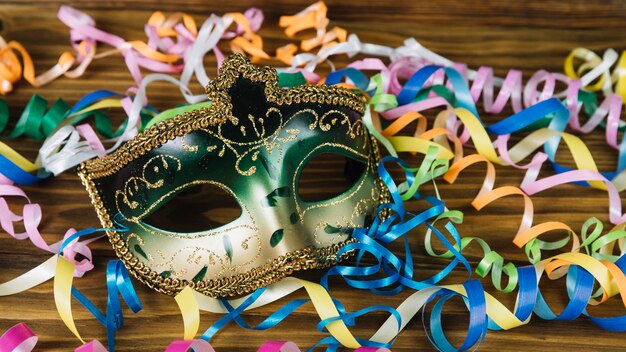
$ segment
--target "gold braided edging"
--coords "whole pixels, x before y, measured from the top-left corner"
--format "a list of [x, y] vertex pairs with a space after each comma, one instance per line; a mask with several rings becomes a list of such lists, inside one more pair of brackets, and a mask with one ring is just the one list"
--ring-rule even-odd
[[[95, 179], [111, 175], [118, 171], [131, 161], [168, 141], [196, 130], [223, 123], [228, 119], [235, 119], [232, 115], [232, 103], [226, 90], [233, 84], [240, 75], [250, 80], [266, 82], [265, 90], [268, 100], [280, 105], [308, 102], [315, 102], [343, 106], [363, 114], [364, 110], [364, 100], [350, 91], [342, 88], [323, 85], [303, 85], [286, 90], [279, 88], [276, 71], [268, 67], [260, 68], [252, 65], [243, 56], [233, 56], [226, 61], [220, 71], [220, 75], [207, 86], [207, 93], [213, 104], [209, 107], [180, 114], [173, 118], [159, 123], [144, 131], [109, 155], [82, 163], [78, 169], [78, 174], [89, 195], [104, 228], [115, 228], [114, 224], [105, 207], [94, 183]], [[220, 297], [242, 295], [273, 283], [296, 271], [308, 269], [329, 267], [350, 256], [351, 252], [346, 253], [337, 259], [337, 252], [347, 244], [357, 242], [352, 238], [338, 244], [323, 248], [308, 247], [288, 253], [248, 272], [225, 278], [195, 282], [173, 278], [164, 278], [133, 256], [121, 236], [116, 231], [106, 231], [109, 239], [116, 254], [135, 278], [156, 291], [172, 296], [187, 286], [210, 297]], [[377, 178], [379, 204], [390, 200], [390, 194], [381, 180]], [[377, 141], [370, 135], [374, 165], [381, 161]]]

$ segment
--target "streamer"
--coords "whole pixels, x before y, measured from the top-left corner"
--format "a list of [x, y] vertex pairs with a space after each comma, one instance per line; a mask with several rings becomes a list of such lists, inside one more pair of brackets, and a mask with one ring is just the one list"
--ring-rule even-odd
[[[211, 350], [207, 341], [232, 320], [242, 327], [262, 330], [273, 327], [309, 300], [289, 302], [257, 326], [248, 325], [240, 313], [288, 295], [299, 288], [304, 288], [321, 319], [316, 328], [331, 335], [319, 342], [332, 350], [340, 344], [351, 348], [384, 350], [419, 311], [429, 340], [441, 351], [474, 349], [484, 338], [488, 329], [510, 329], [529, 322], [534, 312], [539, 318], [572, 320], [583, 314], [603, 329], [626, 331], [626, 316], [603, 318], [589, 316], [585, 307], [602, 303], [619, 294], [626, 306], [625, 230], [619, 194], [624, 188], [623, 142], [617, 141], [618, 131], [625, 129], [619, 118], [622, 107], [624, 59], [609, 49], [602, 58], [583, 49], [574, 50], [564, 65], [567, 76], [538, 70], [523, 86], [520, 71], [511, 70], [503, 80], [493, 76], [493, 70], [486, 67], [474, 71], [439, 56], [410, 38], [398, 49], [360, 42], [358, 37], [339, 28], [328, 30], [327, 8], [320, 2], [295, 15], [281, 20], [289, 36], [306, 29], [315, 29], [316, 37], [300, 43], [304, 51], [319, 47], [319, 52], [300, 54], [292, 47], [283, 47], [276, 57], [293, 66], [285, 71], [299, 72], [294, 81], [282, 81], [283, 86], [302, 83], [301, 78], [365, 90], [370, 97], [362, 120], [393, 156], [406, 152], [425, 154], [423, 163], [415, 169], [397, 158], [385, 158], [378, 169], [393, 200], [378, 207], [379, 215], [370, 228], [356, 228], [352, 234], [359, 242], [347, 245], [338, 253], [357, 252], [357, 264], [334, 266], [318, 284], [290, 278], [238, 300], [216, 300], [184, 289], [176, 298], [183, 314], [185, 340], [170, 345], [183, 351], [192, 348]], [[0, 293], [15, 294], [15, 286], [32, 287], [55, 271], [55, 300], [66, 326], [80, 339], [70, 314], [72, 294], [107, 327], [110, 351], [113, 347], [113, 334], [121, 325], [118, 289], [134, 311], [140, 308], [121, 264], [111, 263], [107, 278], [110, 299], [104, 315], [72, 287], [72, 276], [78, 274], [81, 263], [71, 263], [72, 253], [87, 253], [77, 238], [97, 231], [92, 229], [66, 234], [63, 244], [48, 245], [37, 235], [41, 209], [28, 203], [22, 216], [8, 211], [5, 196], [27, 197], [15, 184], [35, 183], [40, 178], [28, 173], [43, 168], [57, 174], [89, 158], [110, 152], [139, 131], [177, 115], [181, 110], [158, 114], [148, 106], [144, 88], [155, 80], [165, 80], [178, 85], [188, 103], [199, 101], [188, 88], [190, 76], [195, 75], [201, 83], [209, 83], [200, 58], [213, 49], [221, 62], [221, 53], [214, 48], [219, 39], [232, 39], [231, 50], [248, 52], [255, 59], [270, 58], [262, 49], [262, 39], [254, 34], [263, 18], [258, 11], [210, 19], [198, 30], [187, 15], [175, 14], [168, 18], [156, 12], [146, 28], [148, 43], [123, 43], [98, 31], [86, 16], [69, 11], [68, 21], [73, 33], [94, 45], [81, 44], [82, 54], [95, 56], [95, 42], [100, 40], [118, 48], [130, 45], [134, 53], [125, 58], [139, 86], [134, 99], [109, 93], [98, 93], [82, 100], [71, 109], [57, 101], [46, 114], [47, 103], [35, 96], [12, 132], [13, 138], [25, 134], [34, 139], [46, 138], [38, 161], [33, 164], [4, 145], [0, 145], [4, 189], [0, 203], [0, 225], [15, 238], [28, 238], [44, 250], [63, 253], [10, 283], [0, 285]], [[506, 196], [521, 197], [524, 207], [517, 233], [510, 235], [514, 244], [525, 249], [530, 264], [519, 268], [507, 262], [481, 238], [459, 236], [453, 224], [463, 221], [461, 212], [447, 209], [438, 197], [420, 195], [419, 187], [440, 177], [453, 183], [465, 168], [477, 163], [485, 165], [486, 177], [472, 204], [479, 211]], [[568, 182], [584, 183], [608, 192], [610, 221], [617, 226], [603, 234], [602, 222], [593, 218], [586, 220], [579, 234], [562, 222], [533, 223], [532, 194]], [[339, 276], [351, 287], [385, 295], [408, 289], [416, 291], [398, 307], [374, 306], [350, 313], [329, 294], [328, 277]], [[604, 126], [607, 143], [620, 152], [615, 172], [599, 172], [588, 149], [576, 136], [563, 132], [568, 125], [576, 132], [587, 133]], [[431, 278], [416, 278], [407, 237], [418, 225], [424, 229], [425, 248], [430, 255], [450, 259], [449, 265]], [[471, 315], [466, 337], [460, 346], [453, 346], [445, 336], [441, 316], [444, 304], [454, 297], [462, 297]], [[89, 126], [71, 126], [92, 111], [111, 106], [124, 108], [130, 119], [114, 132], [104, 116], [97, 132], [114, 140], [113, 147], [106, 149]], [[393, 59], [389, 66], [377, 59], [359, 60], [323, 79], [311, 71], [334, 55], [364, 53]], [[566, 279], [569, 302], [561, 313], [554, 313], [537, 287], [544, 275], [551, 280]], [[376, 311], [386, 312], [390, 317], [369, 340], [353, 336], [349, 329], [355, 318]], [[520, 188], [509, 186], [496, 187], [494, 162], [527, 170]], [[494, 289], [512, 294], [517, 289], [516, 307], [508, 309], [471, 278], [472, 271], [483, 277], [490, 275]], [[180, 81], [164, 75], [148, 75], [139, 83], [138, 66], [163, 70], [185, 51]], [[499, 113], [510, 103], [515, 114], [487, 127], [483, 124], [474, 104], [482, 97], [486, 113]], [[226, 313], [201, 336], [205, 340], [191, 341], [200, 327], [200, 310]], [[563, 139], [577, 164], [574, 171], [555, 163], [556, 147]], [[476, 268], [472, 268], [461, 253], [474, 242], [485, 252]], [[469, 279], [460, 285], [436, 285], [453, 270], [466, 270]], [[395, 163], [405, 172], [403, 181], [391, 179], [384, 164]], [[557, 175], [536, 179], [543, 162], [550, 161]], [[559, 241], [546, 242], [540, 236], [551, 231], [564, 231], [568, 234]], [[442, 108], [429, 129], [426, 117], [419, 112], [433, 108]], [[388, 249], [390, 242], [404, 241], [404, 253], [399, 256]], [[508, 141], [512, 133], [530, 133], [510, 149]], [[571, 244], [571, 250], [545, 259], [542, 251], [562, 249]], [[24, 234], [13, 233], [13, 222], [22, 221], [28, 225]], [[419, 202], [421, 212], [407, 213], [404, 202]], [[583, 88], [602, 91], [607, 95], [603, 103]], [[399, 136], [415, 120], [418, 128], [408, 136]], [[436, 237], [446, 251], [437, 254], [432, 242]], [[473, 146], [479, 154], [463, 155], [463, 146]], [[362, 257], [374, 257], [374, 265], [363, 266]], [[271, 343], [274, 348], [296, 348], [291, 344]], [[587, 60], [574, 70], [575, 57]], [[166, 64], [150, 66], [143, 58]], [[556, 84], [565, 84], [566, 89], [556, 93]], [[522, 166], [519, 162], [532, 155], [530, 163]], [[234, 32], [226, 30], [233, 22], [238, 25]], [[378, 72], [368, 79], [363, 70]], [[443, 221], [445, 232], [434, 225]], [[7, 118], [0, 118], [0, 125], [6, 125]], [[91, 266], [91, 257], [82, 264]], [[588, 116], [583, 124], [580, 114]]]

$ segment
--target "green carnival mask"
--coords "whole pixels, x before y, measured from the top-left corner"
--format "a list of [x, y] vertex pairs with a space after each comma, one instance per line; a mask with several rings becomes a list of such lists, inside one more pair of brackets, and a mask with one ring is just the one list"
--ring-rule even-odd
[[[159, 123], [139, 135], [108, 156], [86, 162], [80, 166], [79, 172], [104, 227], [125, 226], [129, 231], [108, 233], [116, 253], [139, 280], [162, 293], [173, 294], [188, 285], [209, 296], [226, 296], [246, 293], [276, 281], [296, 270], [334, 265], [339, 248], [349, 242], [352, 227], [368, 226], [383, 196], [375, 170], [379, 150], [360, 121], [365, 104], [360, 97], [346, 89], [322, 85], [303, 85], [288, 90], [278, 88], [274, 69], [254, 67], [243, 56], [232, 56], [223, 65], [216, 79], [207, 86], [207, 93], [212, 105], [182, 113], [171, 119]], [[209, 226], [199, 231], [187, 232], [164, 229], [146, 220], [176, 197], [186, 194], [202, 184], [223, 189], [224, 197], [233, 199], [241, 209], [241, 215], [231, 222], [217, 226]], [[346, 170], [352, 184], [346, 191], [332, 198], [318, 201], [303, 201], [299, 191], [299, 177], [308, 161], [323, 153], [337, 154], [348, 159]]]

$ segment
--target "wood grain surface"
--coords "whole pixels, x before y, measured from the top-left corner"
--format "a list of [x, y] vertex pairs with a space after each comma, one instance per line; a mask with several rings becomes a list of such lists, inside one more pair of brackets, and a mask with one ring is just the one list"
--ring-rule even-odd
[[[626, 49], [626, 1], [482, 1], [474, 0], [408, 1], [377, 1], [357, 2], [328, 1], [330, 22], [359, 35], [362, 41], [397, 46], [407, 37], [414, 37], [427, 47], [453, 60], [468, 63], [473, 69], [483, 65], [493, 66], [498, 74], [504, 74], [508, 68], [522, 69], [526, 78], [539, 69], [561, 72], [564, 59], [571, 49], [583, 46], [600, 52], [607, 48]], [[568, 322], [548, 322], [534, 316], [528, 325], [506, 332], [490, 331], [479, 349], [485, 351], [561, 351], [584, 350], [613, 351], [626, 350], [626, 334], [603, 331], [583, 318]], [[478, 213], [469, 204], [479, 189], [484, 171], [477, 166], [467, 171], [455, 185], [438, 182], [439, 189], [449, 208], [462, 210], [466, 215], [465, 222], [457, 227], [462, 235], [482, 237], [507, 259], [521, 265], [525, 263], [525, 253], [510, 243], [521, 220], [522, 199], [506, 198]], [[21, 41], [35, 59], [37, 73], [52, 66], [63, 51], [69, 48], [69, 30], [55, 17], [60, 1], [45, 0], [33, 1], [4, 0], [0, 5], [1, 34], [5, 39]], [[128, 39], [144, 39], [143, 26], [153, 10], [188, 12], [200, 21], [213, 12], [244, 11], [251, 4], [242, 0], [114, 1], [66, 1], [94, 17], [100, 28]], [[182, 338], [182, 321], [174, 299], [156, 293], [138, 283], [135, 287], [145, 308], [137, 315], [126, 309], [124, 327], [116, 334], [118, 351], [162, 351], [172, 340]], [[25, 189], [33, 201], [41, 203], [44, 213], [40, 228], [47, 242], [58, 241], [69, 227], [80, 228], [99, 225], [87, 195], [73, 171]], [[70, 351], [79, 344], [59, 318], [53, 302], [51, 281], [22, 294], [0, 298], [0, 332], [19, 322], [26, 322], [40, 337], [37, 351]], [[33, 88], [21, 82], [7, 98], [13, 122], [18, 118], [22, 108], [34, 92], [50, 100], [61, 97], [72, 104], [89, 91], [105, 89], [121, 92], [134, 84], [120, 56], [95, 61], [83, 78], [73, 80], [62, 78], [43, 88]], [[559, 219], [577, 230], [588, 217], [596, 216], [608, 225], [607, 198], [602, 191], [572, 186], [561, 186], [533, 197], [536, 213], [535, 223]], [[291, 340], [306, 348], [324, 336], [314, 330], [318, 319], [311, 305], [305, 305], [278, 327], [263, 333], [228, 326], [211, 341], [217, 351], [252, 351], [267, 339]], [[29, 243], [17, 241], [2, 232], [0, 239], [0, 282], [8, 281], [50, 257]], [[76, 286], [103, 310], [106, 304], [104, 271], [107, 261], [115, 257], [106, 239], [93, 244], [96, 269], [76, 281]], [[268, 52], [289, 42], [277, 26], [279, 14], [292, 14], [307, 6], [307, 2], [270, 0], [253, 3], [265, 12], [266, 20], [261, 30]], [[352, 289], [338, 281], [332, 281], [332, 293], [352, 311], [375, 303], [397, 305], [409, 292], [385, 299]], [[433, 351], [424, 333], [420, 319], [414, 319], [396, 341], [393, 351]], [[447, 336], [456, 343], [462, 342], [468, 321], [464, 305], [453, 301], [446, 309], [444, 320]], [[411, 237], [418, 277], [426, 278], [444, 267], [447, 262], [430, 259], [424, 251], [422, 232], [417, 230]], [[584, 137], [602, 171], [616, 167], [616, 153], [605, 146], [602, 131]], [[74, 314], [79, 329], [85, 338], [106, 341], [105, 330], [76, 302]], [[164, 83], [149, 88], [150, 102], [161, 110], [183, 102], [177, 89]], [[547, 300], [559, 311], [567, 302], [563, 281], [542, 281], [541, 286]], [[382, 313], [360, 319], [353, 331], [358, 336], [369, 337], [386, 318]], [[520, 170], [498, 167], [497, 185], [518, 185], [524, 175]], [[35, 156], [40, 143], [27, 139], [9, 140], [1, 140], [31, 157]], [[601, 315], [626, 313], [617, 298], [590, 312]], [[252, 323], [257, 323], [284, 303], [278, 302], [244, 315]], [[479, 258], [476, 248], [469, 248], [466, 255], [474, 265]], [[321, 172], [319, 187], [334, 180], [329, 172]], [[201, 327], [206, 328], [218, 317], [204, 313]], [[495, 295], [510, 307], [514, 305], [513, 295]], [[214, 58], [206, 58], [210, 75], [216, 74]], [[315, 280], [320, 273], [310, 272], [300, 276]], [[445, 282], [457, 282], [464, 278], [460, 273]], [[494, 121], [503, 116], [485, 116], [486, 121]], [[340, 67], [348, 59], [341, 57], [335, 61]], [[572, 160], [560, 155], [558, 159], [567, 164]], [[408, 157], [410, 162], [417, 163], [420, 159]], [[11, 206], [17, 210], [22, 204], [16, 203]]]

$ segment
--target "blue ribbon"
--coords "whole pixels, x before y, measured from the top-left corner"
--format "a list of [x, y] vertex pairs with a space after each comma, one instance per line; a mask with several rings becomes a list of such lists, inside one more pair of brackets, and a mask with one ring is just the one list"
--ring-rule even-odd
[[39, 181], [38, 177], [27, 172], [15, 164], [3, 155], [0, 155], [0, 172], [6, 177], [18, 185], [26, 186], [31, 185]]
[[369, 78], [359, 70], [352, 68], [346, 68], [335, 71], [331, 73], [326, 77], [325, 84], [328, 85], [332, 85], [340, 83], [343, 79], [345, 77], [349, 78], [354, 84], [357, 87], [363, 91], [367, 90], [369, 83]]
[[[88, 299], [76, 288], [72, 287], [72, 296], [78, 300], [107, 330], [108, 346], [108, 350], [113, 352], [115, 348], [115, 343], [114, 336], [116, 331], [120, 329], [123, 324], [123, 314], [120, 300], [118, 295], [120, 295], [129, 308], [135, 313], [143, 309], [129, 276], [126, 268], [120, 260], [110, 260], [107, 265], [106, 275], [107, 283], [107, 301], [106, 314], [104, 314]], [[61, 255], [64, 249], [76, 239], [99, 232], [110, 231], [122, 232], [128, 230], [125, 228], [118, 229], [116, 228], [87, 228], [74, 233], [63, 241], [58, 250], [58, 254]]]
[[[601, 328], [609, 331], [620, 332], [626, 332], [626, 315], [623, 315], [615, 317], [592, 317], [586, 310], [582, 312], [586, 316], [595, 324]], [[620, 257], [615, 263], [622, 272], [626, 273], [626, 254]]]
[[120, 97], [124, 95], [107, 90], [98, 90], [90, 93], [84, 96], [79, 100], [77, 102], [70, 110], [68, 114], [74, 113], [100, 100], [113, 97]]
[[[448, 352], [464, 351], [469, 349], [473, 346], [478, 345], [484, 340], [487, 332], [487, 326], [486, 303], [484, 291], [479, 281], [474, 280], [463, 283], [467, 296], [465, 297], [455, 292], [445, 289], [438, 291], [429, 298], [428, 302], [438, 297], [441, 297], [434, 306], [430, 318], [430, 334], [426, 322], [425, 316], [426, 312], [425, 306], [422, 312], [422, 322], [427, 336], [433, 345], [441, 351]], [[463, 343], [459, 348], [455, 348], [447, 339], [444, 334], [441, 319], [444, 304], [450, 299], [458, 295], [463, 299], [469, 310], [470, 316], [468, 331], [466, 338]]]
[[468, 110], [478, 117], [479, 115], [476, 109], [475, 104], [465, 80], [459, 72], [453, 68], [433, 65], [429, 65], [423, 67], [412, 75], [403, 87], [402, 91], [397, 95], [397, 100], [400, 105], [405, 105], [411, 103], [417, 96], [427, 82], [429, 78], [439, 70], [443, 70], [447, 76], [454, 89], [453, 90], [458, 106]]
[[[227, 314], [218, 320], [203, 333], [200, 338], [209, 342], [211, 339], [217, 332], [231, 321], [238, 317], [243, 311], [257, 300], [266, 289], [266, 287], [258, 289], [248, 296], [244, 302], [237, 307], [233, 309]], [[226, 306], [228, 310], [229, 306]]]

